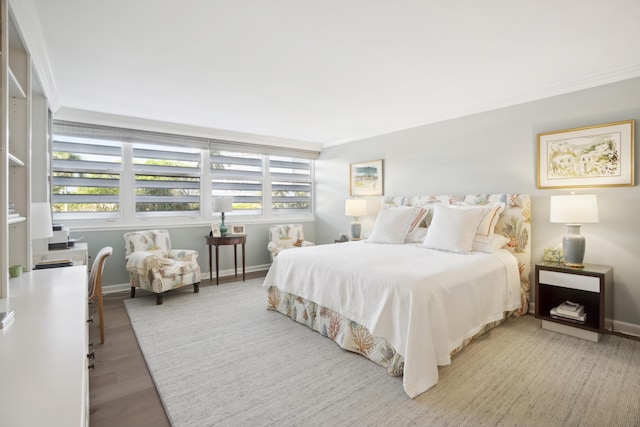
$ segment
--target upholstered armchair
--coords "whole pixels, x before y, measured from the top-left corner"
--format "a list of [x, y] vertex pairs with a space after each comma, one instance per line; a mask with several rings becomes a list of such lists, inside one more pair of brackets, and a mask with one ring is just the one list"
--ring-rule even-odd
[[178, 249], [172, 249], [170, 237], [168, 230], [146, 230], [142, 231], [131, 232], [124, 234], [127, 264], [126, 268], [129, 272], [131, 284], [131, 298], [135, 298], [135, 289], [139, 287], [147, 290], [156, 293], [156, 304], [162, 304], [162, 292], [188, 285], [194, 285], [194, 293], [198, 293], [201, 274], [200, 268], [197, 262], [198, 252], [194, 250]]
[[299, 247], [312, 246], [316, 245], [312, 242], [304, 240], [304, 232], [302, 224], [289, 224], [285, 225], [277, 225], [269, 227], [269, 242], [267, 248], [270, 252], [272, 261], [278, 254], [284, 250]]

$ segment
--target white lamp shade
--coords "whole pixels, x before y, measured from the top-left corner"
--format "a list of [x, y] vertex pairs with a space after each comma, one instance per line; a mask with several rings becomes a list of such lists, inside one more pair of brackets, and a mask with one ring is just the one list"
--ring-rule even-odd
[[367, 201], [364, 199], [347, 199], [345, 207], [345, 215], [353, 217], [359, 217], [367, 214]]
[[30, 216], [30, 236], [32, 240], [48, 238], [53, 236], [52, 216], [50, 204], [46, 202], [31, 203]]
[[214, 198], [213, 205], [213, 211], [216, 212], [229, 212], [233, 210], [233, 198], [231, 197], [217, 197], [219, 198]]
[[577, 195], [573, 194], [571, 195], [561, 195], [551, 196], [550, 201], [550, 222], [555, 223], [573, 224], [596, 223], [599, 221], [596, 195], [592, 194], [585, 194]]

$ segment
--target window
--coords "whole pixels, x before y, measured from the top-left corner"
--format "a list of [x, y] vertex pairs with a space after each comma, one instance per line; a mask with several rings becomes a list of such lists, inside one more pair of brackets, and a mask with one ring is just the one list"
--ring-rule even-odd
[[156, 146], [148, 144], [133, 144], [133, 151], [132, 160], [135, 179], [135, 211], [137, 217], [167, 215], [192, 215], [200, 213], [200, 150], [179, 147]]
[[120, 182], [122, 150], [121, 142], [113, 141], [94, 141], [82, 138], [57, 136], [53, 140], [52, 167], [53, 172], [52, 183], [52, 202], [55, 219], [104, 218], [120, 218]]
[[263, 215], [263, 155], [244, 153], [210, 150], [210, 172], [212, 187], [211, 193], [212, 197], [233, 196], [233, 215], [241, 214], [248, 215]]
[[311, 161], [306, 159], [299, 159], [287, 157], [270, 156], [269, 163], [269, 168], [271, 187], [271, 191], [272, 213], [276, 215], [291, 214], [307, 214], [311, 213], [312, 206], [311, 189]]
[[76, 226], [89, 225], [95, 227], [103, 224], [89, 220], [109, 220], [112, 225], [133, 225], [144, 219], [146, 225], [164, 224], [170, 216], [172, 224], [187, 224], [195, 219], [201, 223], [210, 223], [214, 215], [212, 203], [215, 197], [228, 196], [233, 197], [233, 212], [226, 213], [231, 217], [242, 216], [244, 221], [262, 220], [274, 217], [286, 217], [307, 216], [313, 214], [313, 159], [317, 156], [317, 152], [153, 132], [54, 120], [52, 146], [52, 199], [55, 221], [62, 222], [75, 221]]

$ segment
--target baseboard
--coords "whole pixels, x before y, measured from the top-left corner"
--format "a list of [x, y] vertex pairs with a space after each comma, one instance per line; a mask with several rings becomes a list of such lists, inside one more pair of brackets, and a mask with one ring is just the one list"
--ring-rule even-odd
[[[124, 283], [120, 284], [109, 285], [103, 286], [103, 290], [104, 294], [116, 293], [121, 292], [128, 292], [130, 289], [130, 283]], [[268, 270], [271, 264], [263, 264], [265, 265], [260, 265], [248, 267], [245, 268], [245, 273], [250, 273], [264, 271]], [[235, 275], [235, 269], [227, 269], [219, 272], [219, 277], [221, 278]], [[201, 278], [208, 280], [210, 276], [210, 272], [201, 272]], [[241, 274], [241, 271], [238, 273]]]
[[613, 320], [613, 330], [620, 333], [637, 337], [640, 337], [640, 325], [624, 322], [616, 320]]
[[130, 284], [128, 283], [123, 283], [125, 284], [121, 284], [107, 285], [103, 286], [103, 291], [105, 295], [108, 294], [122, 292], [129, 292], [130, 288]]

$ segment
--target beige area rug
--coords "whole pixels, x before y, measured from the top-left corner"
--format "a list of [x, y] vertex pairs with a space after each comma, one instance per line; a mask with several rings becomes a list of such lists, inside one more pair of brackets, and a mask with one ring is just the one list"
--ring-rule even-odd
[[540, 329], [540, 321], [530, 316], [512, 319], [475, 341], [453, 359], [453, 364], [439, 369], [440, 379], [436, 386], [412, 400], [403, 391], [401, 378], [389, 377], [383, 368], [358, 355], [343, 350], [332, 341], [278, 313], [266, 309], [266, 292], [261, 287], [262, 278], [201, 288], [200, 294], [174, 292], [164, 296], [164, 305], [156, 306], [154, 296], [125, 300], [133, 327], [171, 422], [176, 426], [243, 426], [262, 425], [295, 426], [317, 425], [374, 426], [640, 426], [640, 342], [606, 334], [599, 344]]

